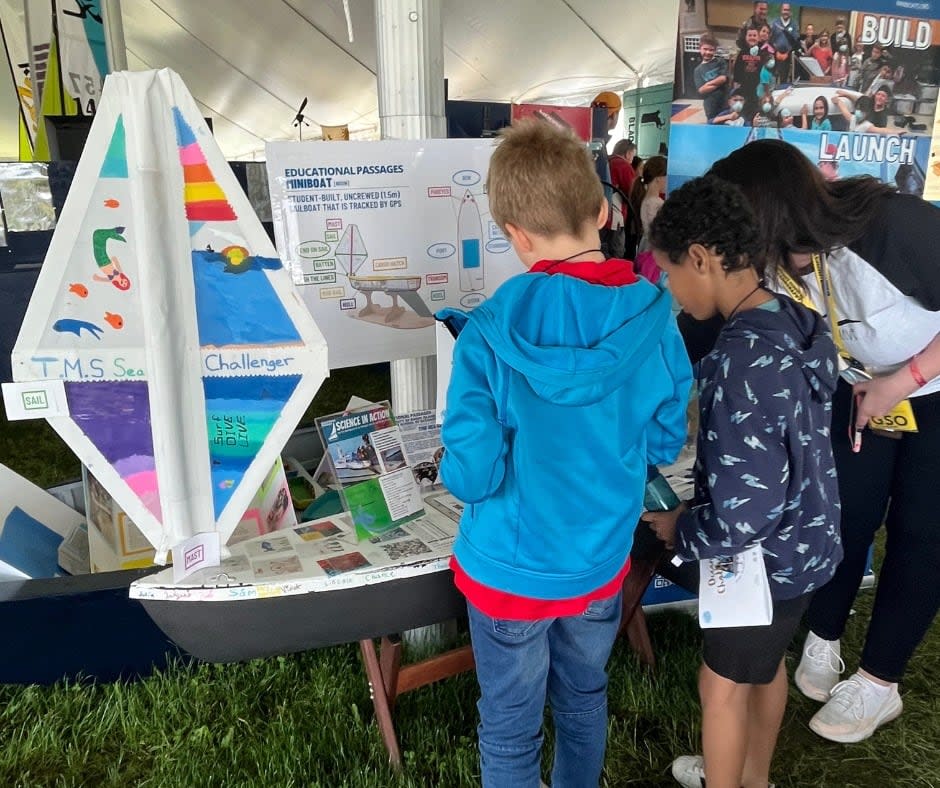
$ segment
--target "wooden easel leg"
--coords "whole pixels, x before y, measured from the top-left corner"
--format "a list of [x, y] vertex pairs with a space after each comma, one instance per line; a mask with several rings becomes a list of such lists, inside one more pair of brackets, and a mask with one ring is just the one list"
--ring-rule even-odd
[[384, 743], [388, 751], [390, 764], [398, 771], [401, 767], [401, 756], [395, 730], [385, 681], [373, 639], [360, 640], [360, 647], [370, 687], [370, 691], [377, 720]]
[[382, 637], [379, 652], [380, 669], [383, 677], [387, 700], [390, 708], [393, 712], [399, 694], [398, 687], [402, 650], [401, 637], [396, 635]]

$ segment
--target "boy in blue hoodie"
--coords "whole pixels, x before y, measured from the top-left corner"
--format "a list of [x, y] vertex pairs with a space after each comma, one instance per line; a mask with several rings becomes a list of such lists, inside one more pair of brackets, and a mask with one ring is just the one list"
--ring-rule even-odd
[[634, 529], [642, 507], [647, 465], [673, 462], [685, 440], [690, 365], [670, 311], [671, 295], [636, 277], [630, 262], [602, 256], [598, 231], [605, 224], [607, 204], [587, 148], [577, 137], [534, 119], [506, 130], [492, 157], [487, 184], [491, 213], [528, 271], [506, 281], [491, 298], [471, 312], [456, 344], [442, 435], [445, 450], [440, 472], [448, 489], [466, 505], [454, 547], [454, 581], [467, 598], [472, 642], [481, 692], [479, 738], [483, 786], [538, 788], [543, 715], [547, 696], [553, 714], [556, 742], [552, 783], [559, 787], [598, 785], [606, 746], [606, 663], [619, 625], [621, 596]]
[[687, 313], [701, 321], [720, 313], [726, 321], [713, 350], [701, 361], [699, 380], [700, 418], [693, 502], [672, 512], [643, 514], [659, 536], [685, 560], [733, 556], [756, 544], [761, 544], [773, 602], [773, 621], [769, 626], [704, 629], [704, 661], [699, 678], [704, 756], [682, 756], [673, 763], [673, 774], [682, 785], [697, 788], [766, 788], [773, 752], [786, 704], [788, 686], [783, 656], [814, 590], [830, 580], [842, 556], [839, 495], [830, 439], [831, 398], [837, 383], [837, 354], [823, 317], [788, 298], [765, 290], [757, 271], [759, 240], [754, 216], [739, 188], [711, 176], [692, 180], [671, 195], [651, 225], [650, 240], [658, 266], [667, 273], [670, 288]]

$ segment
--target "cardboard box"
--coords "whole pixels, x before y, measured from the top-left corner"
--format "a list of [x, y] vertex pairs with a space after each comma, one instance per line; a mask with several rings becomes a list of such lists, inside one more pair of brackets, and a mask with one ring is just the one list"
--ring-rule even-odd
[[[141, 532], [87, 468], [83, 468], [88, 529], [88, 541], [92, 572], [113, 571], [123, 569], [148, 567], [154, 564], [155, 551]], [[296, 515], [292, 506], [283, 464], [279, 458], [226, 543], [232, 544], [279, 529], [297, 525]]]

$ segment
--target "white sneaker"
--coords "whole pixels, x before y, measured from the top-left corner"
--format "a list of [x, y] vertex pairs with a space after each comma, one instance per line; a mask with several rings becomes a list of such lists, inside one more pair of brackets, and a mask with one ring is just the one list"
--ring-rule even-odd
[[705, 781], [704, 760], [702, 756], [695, 755], [693, 756], [681, 756], [675, 759], [672, 764], [672, 774], [678, 783], [686, 788], [703, 788]]
[[827, 702], [845, 667], [841, 655], [840, 640], [830, 641], [824, 640], [810, 630], [805, 641], [801, 660], [795, 672], [794, 681], [799, 690], [808, 698], [821, 702]]
[[856, 673], [846, 680], [839, 683], [833, 688], [830, 700], [811, 719], [809, 726], [815, 733], [829, 740], [842, 743], [853, 743], [869, 738], [879, 726], [896, 718], [902, 713], [903, 705], [896, 683], [884, 691], [880, 691], [868, 680]]
[[[703, 788], [705, 782], [704, 761], [703, 756], [681, 756], [674, 761], [672, 765], [672, 774], [677, 781], [686, 788]], [[768, 788], [775, 788], [775, 783], [768, 783]]]

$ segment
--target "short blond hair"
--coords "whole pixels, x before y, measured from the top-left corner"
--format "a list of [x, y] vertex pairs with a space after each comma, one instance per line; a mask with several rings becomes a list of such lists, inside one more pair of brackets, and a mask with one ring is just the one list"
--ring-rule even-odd
[[516, 122], [501, 133], [501, 139], [491, 158], [487, 180], [487, 190], [491, 216], [503, 230], [510, 224], [548, 238], [564, 235], [581, 235], [586, 222], [595, 223], [605, 196], [587, 145], [569, 130], [563, 130], [544, 120], [528, 118]]

